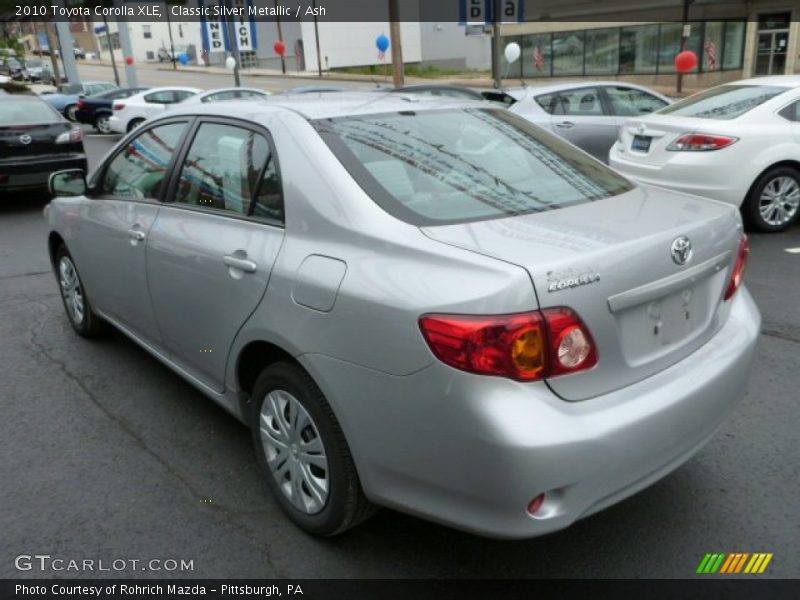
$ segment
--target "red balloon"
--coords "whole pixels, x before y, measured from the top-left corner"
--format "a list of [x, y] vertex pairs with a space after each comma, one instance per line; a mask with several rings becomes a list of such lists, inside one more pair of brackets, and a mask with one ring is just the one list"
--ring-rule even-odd
[[273, 48], [274, 48], [275, 53], [282, 57], [284, 56], [286, 51], [286, 47], [283, 41], [279, 40], [277, 41], [276, 41]]
[[134, 61], [134, 58], [130, 56], [126, 56], [128, 57], [125, 57], [125, 63], [129, 66], [133, 65]]
[[678, 54], [675, 59], [675, 66], [678, 72], [683, 73], [687, 73], [692, 71], [698, 66], [698, 57], [696, 53], [690, 50], [686, 50]]

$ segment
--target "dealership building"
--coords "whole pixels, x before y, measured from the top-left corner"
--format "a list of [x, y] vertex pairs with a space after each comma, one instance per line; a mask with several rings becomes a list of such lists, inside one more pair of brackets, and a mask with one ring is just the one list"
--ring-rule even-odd
[[[675, 80], [674, 58], [680, 51], [682, 39], [686, 35], [686, 49], [694, 51], [699, 59], [697, 68], [685, 77], [686, 87], [704, 87], [745, 77], [800, 73], [800, 2], [793, 0], [694, 0], [689, 3], [687, 25], [682, 24], [683, 3], [653, 0], [629, 1], [607, 0], [600, 2], [563, 2], [559, 4], [581, 8], [554, 10], [545, 13], [528, 10], [523, 23], [502, 25], [503, 43], [518, 42], [522, 49], [521, 59], [510, 65], [503, 64], [504, 77], [531, 80], [558, 78], [596, 78], [617, 79], [652, 85], [671, 85]], [[542, 2], [555, 6], [560, 3]]]

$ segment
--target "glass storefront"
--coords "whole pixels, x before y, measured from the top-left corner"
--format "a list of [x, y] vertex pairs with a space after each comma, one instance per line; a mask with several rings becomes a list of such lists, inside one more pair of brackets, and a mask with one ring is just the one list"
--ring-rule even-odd
[[[503, 43], [517, 42], [522, 47], [522, 57], [513, 65], [506, 65], [507, 76], [529, 78], [555, 76], [665, 74], [675, 73], [674, 59], [680, 50], [683, 25], [678, 22], [657, 24], [521, 35], [504, 38]], [[701, 60], [694, 73], [710, 71], [742, 69], [746, 26], [744, 21], [692, 22], [690, 36], [686, 41], [686, 49], [694, 51]]]

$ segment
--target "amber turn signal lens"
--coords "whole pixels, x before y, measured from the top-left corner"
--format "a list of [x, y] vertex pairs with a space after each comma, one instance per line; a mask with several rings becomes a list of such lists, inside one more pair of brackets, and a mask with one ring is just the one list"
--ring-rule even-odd
[[526, 378], [533, 378], [542, 374], [545, 368], [545, 346], [541, 327], [525, 329], [517, 335], [512, 344], [511, 353], [512, 362], [520, 375]]

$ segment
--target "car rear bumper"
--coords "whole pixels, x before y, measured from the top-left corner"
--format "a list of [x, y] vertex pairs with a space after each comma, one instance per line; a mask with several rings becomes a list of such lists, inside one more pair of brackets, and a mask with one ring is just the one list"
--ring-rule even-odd
[[89, 112], [80, 108], [75, 111], [75, 121], [81, 123], [85, 124], [94, 125], [97, 115], [93, 112]]
[[[327, 395], [348, 439], [367, 496], [374, 502], [482, 535], [504, 538], [528, 538], [561, 529], [645, 488], [685, 462], [707, 442], [744, 393], [760, 326], [760, 315], [748, 292], [743, 287], [734, 298], [729, 320], [714, 338], [686, 359], [661, 372], [635, 384], [589, 400], [574, 402], [561, 401], [541, 382], [526, 384], [505, 379], [467, 374], [436, 363], [410, 376], [392, 376], [319, 355], [303, 355], [299, 358]], [[543, 491], [547, 498], [534, 517], [527, 512], [528, 503]]]
[[26, 157], [22, 159], [0, 160], [0, 190], [7, 191], [29, 189], [46, 188], [51, 174], [57, 171], [69, 169], [81, 169], [87, 172], [88, 166], [86, 156], [82, 154], [68, 154], [63, 156], [35, 157]]
[[124, 121], [117, 116], [112, 114], [109, 120], [109, 126], [110, 130], [119, 133], [127, 133], [127, 121]]
[[706, 153], [696, 152], [675, 153], [669, 161], [660, 165], [653, 165], [631, 159], [627, 152], [622, 152], [617, 142], [611, 149], [609, 155], [609, 164], [613, 169], [630, 178], [645, 184], [662, 187], [693, 195], [709, 198], [728, 203], [739, 207], [744, 200], [755, 177], [750, 171], [747, 164], [737, 164], [735, 155], [728, 156], [728, 160], [716, 153], [710, 152]]

